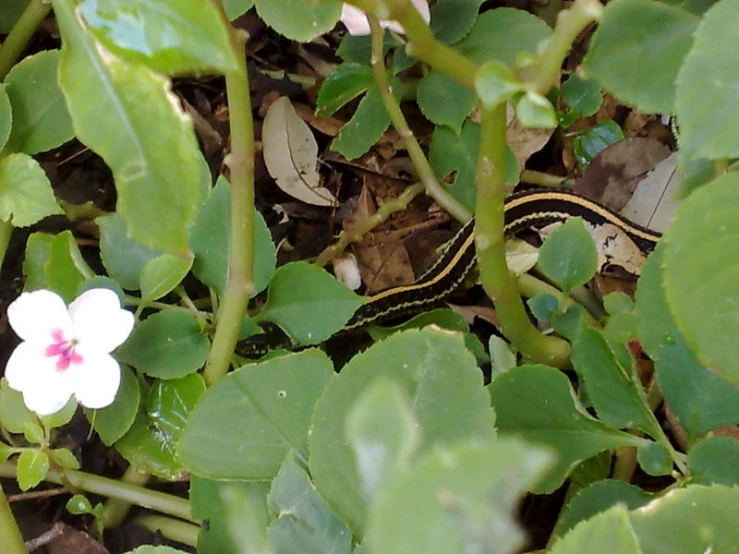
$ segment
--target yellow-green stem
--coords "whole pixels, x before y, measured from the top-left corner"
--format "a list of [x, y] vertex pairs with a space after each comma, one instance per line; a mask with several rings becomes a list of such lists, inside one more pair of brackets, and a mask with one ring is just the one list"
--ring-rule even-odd
[[368, 16], [371, 31], [372, 55], [371, 60], [375, 81], [393, 125], [398, 132], [405, 146], [428, 195], [435, 199], [440, 205], [454, 217], [463, 222], [469, 220], [472, 214], [458, 201], [444, 190], [437, 181], [432, 169], [412, 131], [409, 127], [398, 102], [392, 92], [384, 63], [383, 40], [384, 32], [376, 18]]
[[[102, 518], [104, 528], [116, 528], [120, 526], [131, 508], [130, 502], [119, 499], [111, 498], [105, 502]], [[132, 466], [129, 466], [120, 480], [121, 482], [142, 487], [149, 481], [151, 475], [141, 471]]]
[[186, 522], [162, 516], [154, 515], [144, 515], [134, 518], [133, 523], [153, 532], [158, 532], [164, 537], [192, 547], [196, 546], [200, 527]]
[[24, 540], [13, 514], [9, 503], [5, 494], [0, 484], [0, 551], [4, 554], [29, 554], [25, 546]]
[[31, 0], [24, 11], [16, 22], [0, 48], [0, 81], [4, 79], [7, 74], [20, 56], [38, 27], [51, 9], [51, 3], [47, 0]]
[[480, 152], [478, 162], [475, 238], [481, 282], [487, 293], [494, 302], [503, 334], [526, 356], [536, 361], [558, 367], [569, 366], [570, 344], [557, 337], [543, 335], [531, 322], [525, 310], [515, 278], [507, 267], [504, 244], [504, 207], [506, 174], [505, 159], [506, 107], [503, 103], [490, 108], [482, 108]]

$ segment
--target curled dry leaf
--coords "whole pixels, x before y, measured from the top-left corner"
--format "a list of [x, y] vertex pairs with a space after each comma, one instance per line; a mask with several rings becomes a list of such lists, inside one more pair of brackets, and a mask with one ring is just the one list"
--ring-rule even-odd
[[291, 196], [306, 203], [319, 206], [336, 206], [336, 200], [328, 189], [320, 185], [320, 176], [316, 168], [318, 148], [314, 137], [308, 126], [296, 113], [287, 97], [281, 97], [269, 106], [264, 120], [262, 130], [263, 154], [268, 171], [282, 190]]

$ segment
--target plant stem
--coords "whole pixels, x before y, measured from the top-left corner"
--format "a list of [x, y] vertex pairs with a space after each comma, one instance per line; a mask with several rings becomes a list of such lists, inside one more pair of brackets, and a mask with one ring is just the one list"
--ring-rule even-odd
[[490, 108], [482, 107], [481, 138], [477, 174], [477, 196], [475, 238], [481, 282], [486, 292], [494, 302], [503, 334], [526, 356], [533, 360], [561, 368], [569, 365], [570, 345], [558, 337], [542, 335], [531, 322], [524, 308], [516, 280], [507, 267], [504, 244], [504, 207], [506, 172], [505, 159], [506, 106], [502, 103]]
[[154, 532], [159, 532], [165, 538], [176, 541], [182, 544], [196, 547], [200, 527], [186, 522], [162, 516], [154, 515], [144, 515], [134, 518], [133, 523]]
[[13, 514], [9, 503], [1, 486], [0, 484], [0, 551], [4, 554], [29, 554], [25, 546], [24, 540]]
[[231, 29], [232, 46], [241, 64], [241, 71], [226, 75], [226, 85], [229, 105], [231, 134], [231, 151], [226, 161], [230, 169], [231, 184], [230, 193], [230, 232], [228, 281], [218, 312], [216, 331], [204, 373], [205, 381], [210, 387], [227, 373], [249, 298], [255, 289], [253, 278], [254, 242], [254, 159], [255, 151], [252, 112], [247, 71], [245, 63], [245, 53], [246, 35]]
[[24, 11], [16, 22], [0, 48], [0, 81], [2, 81], [20, 56], [38, 27], [51, 9], [51, 4], [46, 0], [31, 0]]
[[4, 259], [11, 236], [14, 229], [13, 225], [6, 221], [0, 220], [0, 267], [1, 269]]
[[[131, 484], [123, 483], [117, 480], [75, 470], [65, 470], [64, 475], [67, 482], [77, 489], [104, 496], [119, 499], [140, 506], [151, 509], [189, 521], [197, 523], [190, 514], [189, 502], [182, 498]], [[17, 472], [16, 464], [10, 462], [6, 462], [0, 466], [0, 477], [16, 478]], [[62, 484], [62, 477], [60, 473], [54, 470], [50, 470], [43, 480], [56, 484]]]
[[[104, 528], [115, 528], [120, 526], [131, 508], [130, 502], [114, 498], [106, 500], [102, 516], [102, 520]], [[140, 471], [131, 465], [126, 470], [119, 482], [144, 487], [151, 477], [148, 473]]]
[[371, 63], [376, 84], [392, 123], [400, 136], [418, 173], [419, 178], [425, 187], [427, 194], [454, 217], [463, 222], [471, 219], [471, 213], [457, 200], [446, 192], [439, 184], [418, 142], [409, 127], [398, 102], [392, 92], [384, 62], [383, 40], [384, 32], [376, 18], [369, 16], [368, 18], [371, 30], [371, 38], [372, 50]]

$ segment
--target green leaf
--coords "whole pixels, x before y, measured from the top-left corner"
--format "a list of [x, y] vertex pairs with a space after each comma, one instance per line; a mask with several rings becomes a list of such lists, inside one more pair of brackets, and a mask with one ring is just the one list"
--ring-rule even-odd
[[100, 217], [95, 220], [100, 230], [100, 254], [104, 266], [113, 279], [119, 283], [122, 288], [129, 290], [137, 290], [141, 287], [139, 281], [141, 270], [148, 262], [161, 255], [160, 251], [147, 247], [128, 237], [126, 220], [120, 213], [115, 213]]
[[441, 0], [433, 5], [430, 10], [431, 16], [430, 27], [437, 40], [449, 44], [454, 43], [461, 39], [470, 31], [478, 16], [479, 8], [483, 0]]
[[433, 70], [420, 79], [417, 92], [417, 100], [418, 106], [426, 117], [436, 125], [442, 125], [450, 127], [457, 136], [461, 133], [463, 124], [472, 111], [478, 99], [474, 93], [444, 73]]
[[111, 405], [98, 410], [84, 409], [85, 415], [92, 425], [93, 429], [97, 432], [104, 444], [110, 446], [122, 437], [130, 429], [134, 422], [138, 411], [141, 399], [141, 391], [139, 383], [131, 369], [124, 365], [121, 369], [121, 384]]
[[203, 377], [199, 374], [192, 374], [182, 378], [165, 381], [158, 380], [154, 383], [147, 397], [146, 404], [146, 409], [149, 419], [161, 429], [178, 439], [197, 403], [206, 391], [206, 387]]
[[341, 3], [331, 0], [325, 0], [320, 3], [305, 2], [304, 0], [255, 0], [257, 12], [264, 22], [286, 38], [300, 42], [307, 42], [333, 28], [339, 19], [341, 8]]
[[463, 316], [448, 308], [438, 308], [420, 313], [404, 323], [389, 327], [372, 326], [367, 331], [376, 343], [398, 332], [409, 329], [421, 329], [430, 325], [435, 325], [444, 329], [463, 332], [469, 331], [469, 326]]
[[72, 124], [62, 93], [57, 83], [57, 77], [60, 51], [50, 49], [25, 58], [12, 68], [5, 79], [9, 99], [12, 106], [13, 125], [6, 149], [11, 152], [23, 152], [27, 154], [34, 154], [47, 151], [69, 141], [74, 135]]
[[585, 227], [581, 218], [572, 218], [552, 233], [544, 242], [539, 252], [538, 265], [541, 271], [561, 287], [563, 291], [568, 292], [574, 288], [588, 282], [593, 276], [597, 268], [597, 251], [592, 237]]
[[577, 111], [579, 117], [589, 117], [595, 114], [602, 104], [603, 99], [598, 82], [591, 79], [586, 80], [576, 74], [572, 74], [562, 85], [560, 92], [562, 98], [570, 108]]
[[392, 336], [354, 357], [329, 384], [314, 410], [310, 440], [310, 470], [317, 488], [339, 517], [347, 521], [355, 533], [361, 535], [365, 524], [366, 502], [352, 451], [344, 438], [346, 417], [357, 399], [377, 378], [386, 377], [398, 384], [412, 401], [422, 440], [421, 451], [453, 441], [468, 438], [490, 440], [494, 435], [489, 400], [482, 385], [482, 376], [472, 355], [465, 349], [461, 334], [430, 329], [410, 330]]
[[468, 439], [449, 445], [443, 445], [426, 453], [412, 469], [399, 474], [380, 497], [370, 513], [366, 543], [371, 551], [392, 554], [419, 552], [426, 554], [448, 554], [454, 552], [491, 552], [510, 554], [518, 551], [525, 541], [524, 535], [516, 523], [516, 500], [537, 482], [551, 462], [552, 457], [546, 450], [511, 439], [490, 442]]
[[544, 481], [533, 492], [550, 493], [562, 484], [570, 471], [576, 464], [605, 450], [625, 446], [637, 446], [647, 441], [611, 428], [590, 416], [578, 400], [567, 377], [556, 369], [540, 365], [526, 365], [496, 376], [488, 387], [491, 395], [498, 428], [501, 433], [515, 433], [527, 441], [551, 446], [558, 454], [558, 462]]
[[187, 473], [175, 456], [177, 438], [154, 422], [140, 410], [133, 424], [126, 434], [115, 443], [115, 448], [134, 468], [161, 478], [174, 481], [184, 479]]
[[461, 53], [470, 57], [477, 63], [483, 63], [490, 60], [496, 60], [508, 66], [513, 67], [519, 55], [523, 52], [535, 53], [540, 42], [551, 35], [551, 30], [543, 20], [522, 10], [507, 8], [500, 8], [487, 11], [478, 16], [472, 29], [466, 37], [455, 46]]
[[298, 552], [302, 554], [349, 554], [351, 550], [352, 535], [347, 525], [334, 515], [325, 501], [317, 492], [305, 470], [297, 463], [294, 452], [289, 452], [272, 484], [268, 500], [269, 507], [277, 517], [269, 526], [268, 532], [276, 554], [292, 554]]
[[717, 484], [723, 484], [729, 486], [739, 486], [739, 465], [737, 461], [739, 457], [739, 442], [734, 437], [712, 436], [697, 443], [688, 453], [687, 462], [690, 473], [691, 482], [704, 485]]
[[[355, 159], [366, 153], [379, 139], [387, 129], [390, 123], [390, 119], [380, 95], [376, 88], [373, 88], [362, 98], [353, 116], [341, 129], [338, 136], [332, 142], [331, 149], [338, 152], [349, 160]], [[391, 87], [398, 101], [401, 88], [395, 79], [391, 79]]]
[[179, 378], [194, 372], [201, 368], [205, 362], [210, 348], [210, 342], [194, 315], [182, 311], [167, 310], [150, 315], [146, 320], [138, 324], [125, 344], [116, 351], [117, 359], [135, 367], [140, 371], [150, 376], [165, 379]]
[[608, 314], [612, 316], [617, 314], [626, 313], [631, 313], [634, 309], [634, 301], [630, 296], [622, 292], [612, 292], [603, 297], [603, 305]]
[[640, 466], [648, 475], [656, 476], [671, 475], [673, 468], [673, 461], [668, 450], [661, 444], [652, 442], [641, 446], [637, 450], [637, 459]]
[[309, 350], [249, 365], [229, 374], [208, 390], [192, 414], [182, 435], [178, 448], [178, 457], [194, 474], [221, 479], [271, 479], [276, 475], [288, 451], [294, 449], [302, 456], [307, 458], [307, 435], [314, 404], [334, 374], [332, 365], [326, 355], [317, 350]]
[[197, 546], [198, 552], [223, 554], [266, 553], [271, 552], [267, 535], [268, 517], [266, 501], [270, 483], [208, 480], [194, 475], [191, 479], [190, 494], [191, 511], [194, 518], [210, 522], [207, 526], [201, 526]]
[[254, 1], [252, 0], [223, 0], [224, 11], [231, 22], [241, 15], [245, 13], [253, 7]]
[[24, 425], [23, 433], [26, 440], [31, 443], [36, 444], [40, 444], [45, 442], [45, 434], [43, 428], [39, 424], [35, 422], [31, 422]]
[[345, 434], [354, 454], [357, 470], [365, 496], [371, 502], [394, 476], [397, 472], [406, 468], [420, 444], [419, 426], [414, 414], [411, 402], [400, 385], [386, 378], [380, 378], [369, 386], [357, 399], [347, 415]]
[[[193, 273], [199, 280], [222, 296], [225, 290], [228, 271], [229, 237], [230, 185], [223, 176], [219, 176], [215, 186], [206, 201], [201, 207], [190, 233], [190, 245], [195, 257], [192, 268]], [[266, 288], [275, 270], [276, 262], [276, 253], [270, 232], [261, 214], [257, 210], [254, 214], [254, 297]]]
[[26, 425], [37, 421], [35, 414], [29, 410], [24, 403], [22, 393], [10, 388], [7, 381], [4, 377], [0, 379], [0, 425], [9, 432], [18, 434], [23, 433]]
[[[631, 356], [622, 344], [609, 345], [601, 331], [581, 325], [572, 349], [572, 363], [584, 382], [590, 399], [600, 419], [606, 424], [615, 428], [638, 428], [654, 438], [662, 436], [659, 424], [648, 406], [645, 393], [638, 379]], [[624, 359], [628, 360], [629, 366], [624, 365]]]
[[736, 92], [739, 87], [736, 53], [739, 48], [739, 39], [734, 31], [739, 12], [739, 4], [730, 0], [722, 0], [706, 12], [695, 33], [695, 41], [683, 64], [677, 77], [676, 98], [676, 110], [680, 127], [680, 148], [686, 159], [705, 157], [712, 159], [739, 156], [739, 139], [736, 132], [739, 121], [736, 111]]
[[676, 326], [668, 307], [662, 282], [663, 272], [663, 256], [666, 245], [662, 241], [648, 259], [638, 283], [636, 298], [636, 311], [638, 320], [640, 340], [645, 350], [655, 362], [655, 367], [657, 382], [666, 400], [688, 434], [689, 443], [695, 443], [698, 438], [710, 431], [721, 426], [739, 423], [739, 414], [735, 408], [739, 403], [739, 388], [730, 386], [723, 379], [701, 366]]
[[64, 213], [57, 203], [49, 181], [43, 169], [35, 160], [26, 154], [16, 153], [0, 159], [0, 218], [16, 227], [25, 227], [33, 224], [50, 215]]
[[[84, 277], [75, 265], [75, 257], [82, 258], [74, 237], [70, 231], [65, 231], [56, 235], [47, 235], [40, 233], [35, 233], [30, 236], [26, 245], [26, 255], [23, 265], [23, 273], [27, 276], [25, 290], [30, 291], [45, 288], [52, 290], [62, 296], [67, 303], [71, 302], [77, 297], [77, 292], [84, 281]], [[73, 257], [72, 250], [76, 251]]]
[[642, 551], [630, 525], [627, 508], [623, 504], [618, 504], [612, 508], [577, 526], [554, 545], [551, 550], [551, 554], [574, 554], [590, 552], [607, 552], [611, 554], [638, 554]]
[[532, 91], [528, 91], [516, 102], [516, 117], [523, 126], [529, 128], [554, 128], [558, 125], [554, 108], [546, 97], [538, 93]]
[[144, 0], [127, 0], [123, 4], [118, 0], [83, 0], [77, 8], [94, 35], [106, 48], [128, 60], [143, 63], [163, 74], [202, 73], [212, 72], [225, 73], [238, 71], [241, 67], [234, 54], [229, 38], [229, 32], [215, 6], [209, 2], [182, 2], [178, 0], [159, 0], [155, 3]]
[[[125, 554], [188, 554], [184, 551], [180, 550], [167, 546], [156, 546], [144, 545], [146, 546], [141, 546], [130, 551]], [[222, 554], [226, 554], [224, 551]]]
[[193, 257], [183, 258], [167, 254], [163, 254], [151, 260], [145, 264], [141, 270], [140, 280], [140, 284], [142, 296], [142, 301], [146, 303], [157, 300], [172, 291], [176, 286], [182, 282], [192, 266], [193, 261]]
[[201, 200], [199, 153], [191, 119], [184, 114], [166, 79], [142, 66], [125, 61], [109, 51], [100, 48], [75, 12], [75, 4], [69, 0], [52, 0], [55, 15], [61, 31], [63, 42], [59, 71], [59, 82], [66, 99], [78, 138], [104, 159], [114, 174], [118, 196], [117, 209], [127, 220], [131, 237], [145, 245], [176, 255], [188, 255], [187, 236]]
[[491, 361], [491, 372], [492, 376], [498, 375], [516, 367], [517, 362], [515, 353], [511, 351], [511, 346], [501, 338], [495, 335], [491, 335], [489, 342], [489, 349]]
[[37, 449], [27, 449], [22, 451], [17, 460], [16, 475], [19, 487], [24, 492], [38, 485], [45, 477], [49, 469], [49, 458], [47, 454]]
[[[739, 260], [734, 254], [739, 250], [739, 228], [736, 224], [737, 207], [739, 207], [739, 174], [729, 173], [696, 191], [676, 210], [673, 221], [665, 236], [666, 248], [664, 259], [665, 269], [664, 278], [667, 300], [679, 328], [703, 365], [711, 368], [734, 386], [739, 386], [739, 342], [735, 340], [739, 322]], [[685, 263], [685, 252], [690, 254], [690, 264]]]
[[0, 463], [5, 463], [16, 451], [14, 448], [0, 441]]
[[516, 76], [510, 67], [496, 60], [491, 60], [482, 65], [475, 75], [475, 86], [477, 94], [481, 101], [486, 107], [491, 108], [499, 104], [509, 101], [517, 94], [526, 89], [525, 86]]
[[71, 421], [75, 414], [78, 406], [76, 399], [72, 395], [63, 408], [52, 414], [39, 417], [45, 428], [52, 429], [66, 425]]
[[65, 448], [61, 448], [57, 449], [50, 450], [51, 459], [52, 458], [56, 464], [65, 469], [76, 470], [80, 468], [80, 463], [71, 451]]
[[256, 321], [270, 321], [279, 325], [300, 345], [318, 344], [326, 340], [345, 324], [362, 303], [362, 298], [349, 290], [325, 271], [312, 265], [302, 262], [285, 264], [277, 270], [270, 284], [267, 303]]
[[600, 122], [574, 139], [573, 145], [574, 153], [578, 160], [583, 165], [587, 165], [602, 151], [607, 147], [620, 141], [625, 139], [622, 129], [613, 120], [606, 120]]
[[13, 116], [10, 102], [7, 91], [7, 85], [0, 83], [0, 150], [4, 148], [10, 135], [11, 130], [13, 123]]
[[316, 102], [317, 114], [331, 115], [352, 100], [370, 89], [376, 88], [372, 68], [358, 63], [346, 63], [339, 66], [325, 78], [321, 86]]
[[638, 487], [622, 481], [610, 480], [602, 480], [593, 483], [582, 489], [567, 507], [561, 518], [555, 531], [557, 538], [562, 536], [580, 522], [585, 521], [617, 504], [625, 505], [630, 511], [642, 506], [654, 499], [655, 495], [647, 493]]
[[[614, 0], [606, 6], [602, 20], [593, 37], [592, 46], [584, 61], [586, 70], [605, 88], [616, 95], [619, 99], [638, 108], [641, 112], [654, 112], [673, 113], [675, 109], [675, 83], [681, 66], [693, 42], [693, 35], [699, 20], [692, 14], [664, 3], [647, 0]], [[701, 76], [702, 81], [707, 73], [703, 67]]]
[[92, 506], [88, 498], [80, 494], [75, 494], [66, 503], [65, 507], [68, 512], [73, 515], [82, 515], [92, 513]]

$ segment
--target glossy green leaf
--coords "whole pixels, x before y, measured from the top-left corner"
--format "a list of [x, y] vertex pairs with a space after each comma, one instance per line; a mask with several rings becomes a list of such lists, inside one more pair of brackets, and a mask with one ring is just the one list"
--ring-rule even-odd
[[79, 494], [75, 494], [68, 500], [65, 506], [68, 512], [74, 515], [81, 515], [88, 514], [92, 512], [92, 506], [89, 500], [83, 495]]
[[300, 42], [306, 42], [332, 29], [339, 19], [341, 8], [341, 3], [331, 0], [325, 0], [320, 3], [305, 2], [304, 0], [255, 0], [257, 12], [264, 22], [286, 38]]
[[[190, 233], [190, 245], [195, 257], [192, 268], [193, 273], [199, 280], [222, 296], [225, 290], [228, 270], [230, 186], [226, 179], [220, 176], [206, 201], [201, 207]], [[276, 262], [276, 253], [270, 232], [260, 212], [254, 212], [254, 296], [266, 288], [275, 270]]]
[[115, 443], [116, 450], [135, 468], [143, 472], [168, 480], [180, 480], [186, 477], [187, 473], [175, 456], [177, 438], [148, 418], [146, 414], [140, 411], [131, 427], [125, 435]]
[[29, 442], [33, 444], [42, 444], [45, 440], [45, 433], [43, 428], [39, 424], [35, 422], [25, 424], [23, 432], [24, 438]]
[[171, 379], [183, 377], [200, 369], [205, 362], [210, 348], [210, 342], [194, 315], [181, 311], [167, 310], [151, 315], [135, 327], [134, 331], [124, 345], [117, 350], [117, 358], [150, 376], [165, 379]]
[[4, 148], [10, 135], [11, 130], [13, 123], [13, 116], [10, 101], [6, 90], [7, 86], [3, 83], [0, 83], [0, 149]]
[[269, 526], [268, 532], [276, 554], [292, 554], [296, 552], [303, 554], [347, 554], [351, 552], [352, 535], [346, 524], [336, 517], [312, 484], [306, 471], [299, 465], [295, 455], [291, 452], [287, 456], [272, 484], [268, 500], [269, 507], [277, 517]]
[[538, 266], [542, 272], [556, 283], [566, 292], [589, 281], [597, 269], [597, 251], [592, 237], [585, 227], [581, 218], [572, 218], [566, 222], [548, 237], [540, 249], [538, 261]]
[[141, 391], [139, 383], [131, 369], [124, 365], [121, 369], [121, 384], [112, 404], [104, 408], [96, 410], [84, 409], [85, 415], [92, 425], [93, 429], [97, 432], [104, 444], [110, 446], [123, 436], [133, 425], [138, 411], [141, 399]]
[[728, 385], [722, 378], [702, 367], [678, 330], [668, 306], [662, 281], [664, 271], [663, 266], [664, 243], [660, 243], [643, 268], [636, 295], [636, 308], [640, 340], [645, 350], [655, 362], [657, 382], [666, 400], [686, 431], [690, 443], [696, 442], [698, 438], [717, 427], [739, 423], [739, 415], [735, 407], [739, 405], [739, 388]]
[[188, 255], [188, 231], [201, 200], [199, 153], [191, 119], [184, 114], [166, 79], [142, 66], [125, 61], [111, 52], [101, 49], [75, 12], [75, 4], [70, 0], [53, 0], [54, 12], [62, 34], [63, 44], [59, 70], [59, 82], [66, 99], [78, 138], [103, 158], [113, 171], [118, 195], [117, 209], [127, 220], [131, 237], [148, 246], [176, 255]]
[[603, 99], [599, 85], [595, 80], [589, 79], [584, 79], [576, 74], [571, 74], [562, 85], [560, 92], [562, 98], [571, 109], [575, 110], [579, 117], [588, 117], [595, 114], [602, 104]]
[[254, 1], [252, 0], [223, 0], [224, 10], [228, 18], [232, 21], [253, 7]]
[[[739, 290], [736, 285], [739, 280], [739, 260], [732, 254], [739, 251], [739, 229], [736, 224], [736, 211], [739, 204], [739, 175], [730, 173], [697, 190], [677, 209], [666, 237], [664, 285], [669, 306], [675, 317], [675, 321], [701, 362], [712, 369], [735, 386], [739, 386], [739, 344], [734, 338], [739, 325]], [[685, 252], [690, 252], [690, 264], [685, 265]]]
[[276, 475], [288, 451], [295, 449], [302, 457], [307, 457], [307, 435], [314, 404], [334, 374], [333, 367], [326, 355], [316, 349], [301, 352], [249, 365], [229, 374], [208, 390], [190, 417], [179, 444], [178, 457], [192, 473], [210, 478], [227, 479], [271, 479]]
[[209, 522], [207, 526], [201, 526], [197, 544], [198, 552], [207, 553], [211, 552], [221, 554], [244, 554], [244, 552], [271, 552], [267, 532], [269, 520], [266, 499], [269, 489], [269, 483], [250, 481], [218, 481], [206, 479], [193, 475], [191, 479], [190, 498], [192, 517]]
[[573, 146], [574, 153], [581, 165], [588, 165], [592, 160], [596, 156], [607, 147], [625, 138], [622, 130], [613, 120], [606, 120], [600, 122], [574, 139]]
[[331, 115], [352, 100], [370, 89], [376, 88], [372, 69], [368, 66], [355, 63], [347, 63], [339, 66], [330, 74], [322, 82], [316, 102], [317, 113], [325, 115]]
[[142, 295], [142, 301], [146, 303], [159, 299], [173, 290], [176, 286], [180, 284], [187, 274], [188, 274], [193, 262], [193, 257], [183, 258], [167, 254], [163, 254], [149, 261], [142, 267], [139, 281]]
[[422, 112], [432, 123], [449, 127], [458, 135], [462, 132], [463, 124], [472, 111], [477, 101], [476, 95], [465, 87], [450, 77], [438, 71], [431, 71], [419, 81], [417, 93], [417, 103]]
[[183, 2], [179, 0], [159, 0], [152, 2], [145, 0], [83, 0], [79, 5], [79, 12], [97, 39], [114, 53], [131, 61], [141, 62], [164, 74], [201, 73], [214, 72], [227, 73], [239, 70], [240, 66], [229, 40], [229, 32], [221, 18], [216, 6], [209, 2]]
[[324, 270], [303, 262], [297, 262], [283, 265], [276, 271], [269, 288], [267, 303], [258, 317], [258, 321], [270, 321], [279, 325], [299, 344], [304, 345], [318, 344], [326, 340], [344, 325], [362, 303], [362, 298], [345, 287]]
[[649, 0], [614, 0], [607, 5], [601, 21], [593, 37], [592, 46], [585, 59], [585, 68], [599, 83], [623, 101], [645, 112], [673, 113], [675, 109], [675, 83], [681, 66], [692, 45], [698, 18], [686, 11], [663, 3]]
[[371, 502], [397, 472], [407, 468], [412, 457], [420, 445], [419, 425], [415, 417], [410, 399], [400, 385], [386, 378], [380, 378], [369, 386], [357, 399], [347, 415], [345, 433], [354, 454], [357, 470], [365, 496]]
[[463, 38], [471, 29], [478, 16], [478, 11], [483, 0], [442, 0], [432, 5], [430, 10], [431, 16], [430, 26], [437, 40], [445, 43], [452, 44]]
[[353, 358], [331, 382], [315, 408], [310, 443], [310, 470], [317, 488], [339, 517], [347, 521], [356, 534], [361, 535], [365, 526], [366, 502], [352, 451], [345, 439], [346, 418], [355, 402], [368, 387], [379, 378], [386, 377], [398, 384], [411, 401], [422, 439], [421, 451], [453, 441], [468, 438], [488, 440], [494, 436], [489, 400], [482, 385], [482, 376], [472, 355], [465, 349], [461, 334], [430, 329], [411, 330], [393, 335]]
[[454, 552], [491, 552], [510, 554], [519, 551], [526, 539], [516, 523], [516, 501], [538, 481], [552, 460], [551, 454], [542, 448], [528, 445], [512, 439], [490, 442], [468, 439], [449, 445], [443, 445], [427, 452], [412, 469], [398, 474], [378, 500], [369, 515], [368, 531], [366, 541], [371, 551], [392, 554], [419, 552], [426, 554], [448, 554]]
[[56, 464], [65, 469], [76, 470], [80, 468], [80, 463], [71, 451], [65, 448], [61, 448], [57, 449], [50, 450], [51, 459], [52, 458]]
[[36, 160], [25, 154], [17, 153], [6, 156], [0, 160], [0, 218], [16, 227], [25, 227], [33, 224], [50, 215], [63, 213], [57, 203], [49, 181], [44, 171]]
[[647, 441], [609, 427], [590, 416], [578, 400], [567, 377], [556, 369], [540, 365], [527, 365], [496, 376], [488, 387], [496, 414], [496, 422], [500, 433], [514, 433], [528, 441], [551, 446], [558, 455], [558, 461], [545, 480], [532, 492], [549, 493], [561, 486], [570, 470], [578, 463], [605, 450], [625, 446], [637, 446]]
[[47, 151], [69, 141], [74, 135], [71, 119], [61, 91], [57, 83], [57, 77], [60, 53], [58, 50], [47, 50], [23, 59], [11, 69], [5, 80], [13, 112], [13, 126], [10, 138], [6, 147], [8, 151], [34, 154]]
[[146, 409], [149, 419], [161, 429], [175, 437], [179, 438], [196, 404], [206, 391], [206, 387], [203, 377], [196, 373], [182, 378], [165, 381], [159, 380], [152, 385], [146, 400]]
[[23, 273], [27, 277], [25, 290], [29, 291], [44, 288], [52, 290], [64, 298], [68, 304], [76, 298], [80, 285], [84, 282], [84, 277], [76, 266], [74, 256], [81, 256], [74, 237], [70, 231], [65, 231], [56, 235], [48, 235], [40, 233], [35, 233], [30, 236], [26, 245], [26, 255], [23, 265]]
[[[341, 128], [338, 135], [331, 145], [331, 149], [341, 154], [349, 160], [355, 159], [366, 153], [378, 140], [387, 129], [390, 123], [390, 117], [387, 112], [379, 92], [375, 88], [369, 90], [361, 100], [351, 119]], [[391, 87], [398, 100], [401, 88], [398, 83], [391, 80]]]
[[735, 487], [739, 485], [739, 444], [736, 438], [728, 436], [711, 436], [697, 443], [688, 453], [687, 462], [690, 473], [691, 482], [704, 485], [717, 484], [722, 484]]
[[16, 475], [19, 487], [22, 491], [26, 491], [38, 485], [45, 477], [49, 469], [49, 458], [46, 453], [36, 449], [27, 449], [22, 452], [17, 460]]
[[739, 47], [739, 38], [734, 31], [739, 12], [739, 5], [731, 0], [722, 0], [706, 12], [695, 33], [695, 41], [683, 64], [677, 77], [676, 111], [680, 124], [680, 151], [688, 160], [702, 157], [713, 159], [739, 156], [739, 139], [735, 130], [739, 125], [739, 117], [736, 111], [736, 91], [739, 86], [739, 78], [736, 61], [736, 52]]
[[[155, 546], [145, 545], [134, 549], [125, 554], [188, 554], [184, 551], [167, 546]], [[228, 554], [223, 552], [218, 554]]]

